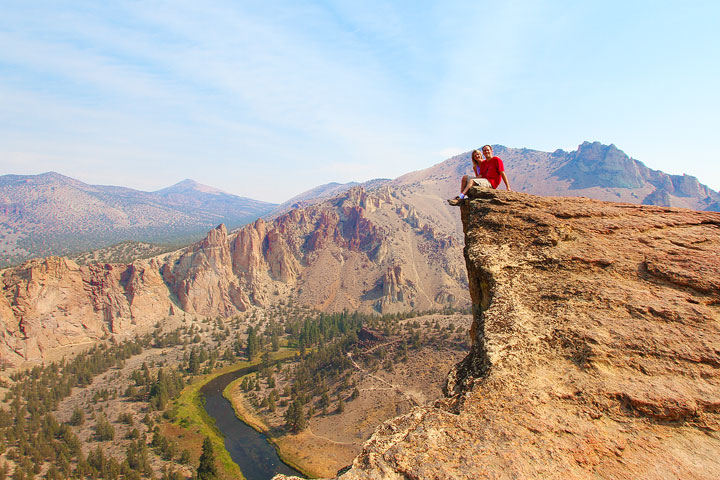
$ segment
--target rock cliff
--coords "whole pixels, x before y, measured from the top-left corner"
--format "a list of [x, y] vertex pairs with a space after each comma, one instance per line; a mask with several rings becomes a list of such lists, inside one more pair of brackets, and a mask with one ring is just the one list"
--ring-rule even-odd
[[465, 236], [465, 257], [474, 312], [471, 352], [449, 373], [445, 399], [380, 425], [349, 471], [337, 477], [342, 480], [379, 479], [579, 478], [646, 479], [720, 479], [720, 296], [720, 214], [602, 202], [578, 198], [547, 198], [502, 191], [475, 191], [475, 198], [461, 209]]
[[80, 266], [69, 260], [55, 257], [31, 261], [0, 272], [0, 361], [15, 363], [25, 360], [40, 361], [65, 346], [94, 342], [110, 334], [133, 334], [174, 314], [229, 317], [256, 307], [263, 307], [279, 302], [293, 302], [329, 311], [350, 310], [389, 312], [430, 309], [461, 305], [467, 280], [461, 267], [460, 241], [453, 229], [433, 225], [387, 188], [370, 193], [358, 186], [330, 200], [301, 209], [291, 210], [269, 221], [259, 220], [230, 234], [223, 224], [210, 231], [204, 240], [174, 252], [127, 265], [103, 264]]
[[173, 308], [164, 283], [158, 272], [158, 263], [151, 261], [139, 261], [129, 265], [99, 264], [83, 267], [63, 257], [30, 260], [18, 267], [0, 272], [0, 327], [0, 360], [4, 363], [14, 363], [21, 360], [42, 360], [52, 351], [95, 342], [111, 333], [129, 333], [137, 327], [139, 321], [147, 326], [150, 322], [168, 316]]

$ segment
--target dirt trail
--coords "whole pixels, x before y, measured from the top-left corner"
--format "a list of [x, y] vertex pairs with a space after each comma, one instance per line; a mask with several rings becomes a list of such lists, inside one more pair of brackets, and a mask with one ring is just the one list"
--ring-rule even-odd
[[313, 432], [310, 426], [309, 425], [305, 431], [314, 437], [315, 437], [337, 445], [357, 445], [357, 443], [351, 442], [342, 442], [334, 440], [322, 435], [317, 434]]
[[[421, 405], [412, 394], [407, 392], [399, 386], [371, 373], [359, 365], [352, 357], [352, 353], [348, 351], [347, 356], [355, 368], [369, 377], [387, 385], [404, 397], [414, 406]], [[399, 340], [378, 345], [376, 345], [366, 352], [367, 353], [381, 346], [386, 346]]]

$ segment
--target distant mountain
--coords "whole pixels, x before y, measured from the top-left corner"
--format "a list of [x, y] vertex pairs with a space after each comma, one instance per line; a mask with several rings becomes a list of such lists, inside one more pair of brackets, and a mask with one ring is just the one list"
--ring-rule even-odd
[[[720, 194], [699, 182], [697, 178], [687, 175], [670, 175], [658, 170], [651, 169], [641, 162], [630, 157], [613, 145], [604, 145], [598, 142], [583, 142], [574, 153], [561, 150], [549, 152], [526, 149], [509, 148], [499, 145], [494, 146], [494, 152], [503, 160], [511, 186], [515, 190], [545, 196], [581, 196], [601, 200], [686, 208], [697, 210], [720, 211]], [[427, 169], [407, 174], [393, 181], [393, 185], [443, 198], [457, 195], [461, 176], [471, 173], [470, 151], [440, 163]]]
[[190, 180], [185, 180], [167, 188], [153, 192], [145, 192], [123, 187], [90, 185], [54, 172], [35, 175], [0, 175], [0, 266], [37, 256], [60, 255], [100, 248], [128, 240], [165, 243], [187, 242], [200, 238], [211, 228], [222, 223], [234, 228], [250, 222], [272, 211], [276, 205], [229, 194]]
[[[210, 230], [205, 239], [190, 246], [137, 261], [138, 253], [154, 255], [148, 247], [123, 244], [79, 259], [87, 266], [62, 258], [28, 261], [22, 265], [0, 271], [0, 360], [42, 359], [58, 346], [101, 338], [110, 333], [134, 333], [142, 326], [148, 327], [170, 315], [196, 315], [204, 317], [231, 317], [246, 310], [275, 304], [304, 305], [324, 311], [358, 311], [386, 313], [468, 306], [467, 286], [478, 278], [467, 276], [463, 265], [464, 236], [459, 210], [444, 200], [456, 194], [461, 176], [470, 172], [469, 152], [426, 169], [391, 180], [376, 180], [348, 189], [333, 197], [318, 201], [317, 197], [345, 188], [339, 184], [321, 187], [301, 200], [312, 204], [262, 218], [231, 233], [223, 225]], [[62, 225], [74, 226], [82, 240], [105, 219], [109, 232], [128, 231], [142, 220], [146, 229], [159, 225], [178, 228], [193, 218], [168, 205], [168, 197], [205, 209], [224, 193], [186, 181], [159, 192], [148, 193], [115, 187], [94, 187], [54, 174], [31, 177], [0, 178], [4, 209], [37, 233], [62, 231], [68, 242], [75, 241]], [[636, 203], [666, 202], [671, 205], [697, 209], [713, 208], [719, 195], [692, 177], [666, 175], [630, 158], [613, 146], [585, 142], [574, 152], [545, 152], [496, 146], [495, 151], [504, 160], [513, 190], [542, 195], [579, 196]], [[8, 191], [20, 198], [19, 190], [27, 197], [23, 208], [7, 200]], [[112, 258], [121, 264], [92, 263]], [[41, 238], [55, 240], [57, 235], [45, 233]], [[22, 184], [7, 188], [7, 182]]]
[[233, 227], [247, 223], [273, 210], [278, 205], [229, 194], [213, 187], [200, 184], [190, 179], [186, 179], [172, 186], [153, 192], [154, 196], [161, 199], [166, 205], [174, 207], [184, 211], [193, 211], [211, 213], [230, 220], [229, 222], [223, 222]]
[[[274, 213], [276, 215], [291, 209], [304, 207], [312, 205], [329, 198], [340, 195], [348, 190], [361, 184], [357, 182], [340, 183], [336, 182], [331, 182], [313, 188], [293, 197], [280, 205]], [[364, 188], [369, 189], [390, 182], [390, 179], [373, 179], [362, 184]]]
[[[338, 196], [305, 208], [293, 209], [268, 221], [260, 219], [229, 234], [224, 224], [212, 229], [203, 240], [175, 251], [123, 264], [92, 263], [92, 258], [83, 257], [84, 266], [66, 258], [34, 259], [0, 271], [0, 364], [58, 358], [65, 345], [96, 341], [110, 334], [133, 335], [171, 316], [231, 317], [250, 309], [280, 304], [305, 305], [324, 311], [356, 311], [388, 313], [468, 306], [467, 279], [463, 265], [462, 244], [453, 231], [435, 225], [386, 187], [369, 192], [356, 186]], [[132, 258], [135, 244], [97, 252], [94, 258]]]

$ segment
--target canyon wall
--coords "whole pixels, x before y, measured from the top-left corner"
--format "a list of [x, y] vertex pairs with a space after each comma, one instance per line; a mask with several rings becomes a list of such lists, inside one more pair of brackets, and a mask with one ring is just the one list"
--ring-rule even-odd
[[546, 198], [513, 192], [476, 190], [472, 201], [461, 208], [465, 237], [465, 257], [474, 312], [471, 352], [447, 375], [446, 398], [384, 423], [375, 432], [342, 480], [379, 479], [450, 479], [509, 478], [720, 479], [720, 307], [720, 214], [602, 202], [578, 198]]
[[112, 335], [131, 335], [151, 329], [157, 322], [172, 316], [232, 317], [250, 309], [280, 303], [308, 305], [323, 311], [373, 311], [381, 313], [462, 306], [467, 283], [461, 264], [461, 243], [452, 228], [438, 228], [386, 188], [369, 193], [358, 186], [330, 200], [306, 208], [291, 210], [269, 222], [258, 220], [230, 234], [223, 224], [210, 231], [204, 240], [174, 252], [127, 265], [97, 264], [82, 267], [65, 258], [36, 259], [0, 272], [0, 360], [7, 364], [50, 359], [67, 347], [89, 344]]

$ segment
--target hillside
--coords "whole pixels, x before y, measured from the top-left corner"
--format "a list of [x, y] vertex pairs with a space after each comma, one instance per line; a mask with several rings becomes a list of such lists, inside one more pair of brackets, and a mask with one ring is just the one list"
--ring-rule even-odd
[[[613, 145], [585, 142], [574, 152], [559, 150], [550, 152], [494, 146], [494, 153], [502, 158], [513, 190], [543, 196], [576, 196], [608, 201], [687, 208], [695, 210], [720, 211], [720, 194], [702, 184], [694, 177], [686, 175], [670, 175], [648, 168], [641, 162], [630, 157]], [[460, 177], [471, 172], [470, 151], [426, 169], [406, 174], [394, 180], [391, 185], [422, 196], [428, 195], [440, 198], [450, 198], [458, 193]]]
[[[390, 181], [378, 180], [345, 190], [343, 185], [326, 186], [315, 192], [320, 197], [330, 191], [344, 190], [337, 196], [326, 199], [305, 198], [306, 207], [284, 210], [229, 233], [225, 226], [212, 230], [203, 241], [175, 251], [139, 261], [160, 247], [121, 246], [77, 257], [84, 264], [96, 259], [102, 263], [82, 265], [63, 259], [35, 260], [1, 273], [0, 318], [4, 325], [5, 360], [12, 362], [44, 358], [63, 345], [93, 341], [110, 334], [129, 334], [169, 315], [231, 316], [243, 311], [289, 302], [328, 311], [343, 310], [386, 313], [467, 305], [467, 278], [461, 262], [463, 228], [457, 211], [444, 201], [455, 193], [460, 176], [469, 169], [465, 154]], [[545, 194], [586, 195], [638, 202], [662, 197], [691, 208], [713, 208], [719, 195], [690, 177], [668, 175], [648, 169], [612, 146], [585, 143], [575, 152], [543, 152], [496, 147], [497, 153], [504, 158], [513, 189]], [[25, 183], [24, 192], [35, 195], [37, 209], [25, 211], [23, 218], [49, 216], [49, 232], [87, 216], [87, 208], [76, 211], [50, 208], [54, 199], [81, 192], [86, 204], [98, 206], [96, 219], [108, 217], [99, 199], [107, 199], [111, 193], [53, 174], [12, 181]], [[186, 181], [150, 195], [183, 208], [218, 209], [217, 216], [231, 214], [222, 208], [225, 193]], [[108, 186], [114, 199], [123, 198], [143, 212], [148, 204], [138, 201], [136, 191]], [[128, 215], [115, 208], [115, 223], [104, 223], [114, 234], [124, 230], [116, 225], [135, 226]], [[45, 231], [43, 224], [34, 224], [37, 231]], [[104, 263], [115, 258], [122, 263]]]
[[229, 235], [224, 225], [211, 230], [204, 240], [180, 250], [128, 264], [92, 264], [83, 266], [64, 258], [36, 259], [0, 272], [0, 319], [3, 325], [0, 354], [5, 361], [12, 363], [50, 358], [67, 345], [96, 340], [111, 334], [130, 335], [170, 316], [189, 314], [193, 316], [230, 317], [251, 309], [281, 304], [307, 305], [322, 311], [353, 311], [387, 313], [414, 310], [418, 311], [467, 305], [467, 280], [462, 267], [461, 245], [451, 227], [435, 224], [386, 188], [370, 193], [358, 186], [337, 197], [303, 209], [296, 209], [267, 222], [261, 219]]
[[333, 182], [315, 187], [295, 196], [279, 205], [277, 208], [269, 217], [277, 216], [292, 209], [307, 207], [333, 197], [341, 195], [345, 192], [357, 186], [361, 186], [367, 190], [372, 190], [380, 187], [390, 182], [390, 179], [373, 179], [362, 183], [354, 182], [343, 183]]
[[376, 479], [503, 478], [713, 479], [720, 477], [720, 381], [720, 252], [720, 214], [651, 206], [638, 206], [569, 198], [546, 198], [505, 191], [477, 191], [474, 200], [461, 208], [466, 243], [465, 257], [475, 318], [471, 330], [472, 347], [468, 356], [449, 373], [446, 387], [447, 399], [417, 408], [380, 426], [353, 463], [352, 469], [337, 478], [344, 480]]
[[0, 178], [0, 265], [14, 264], [30, 257], [70, 254], [103, 247], [129, 240], [160, 243], [188, 242], [202, 237], [206, 231], [221, 222], [233, 228], [249, 222], [271, 211], [276, 205], [232, 195], [186, 180], [168, 188], [154, 192], [144, 192], [122, 187], [90, 185], [53, 172], [37, 175], [5, 175]]
[[[177, 244], [197, 240], [217, 224], [224, 223], [230, 230], [264, 216], [270, 220], [293, 209], [308, 207], [342, 194], [359, 185], [355, 182], [324, 184], [309, 190], [277, 206], [229, 194], [187, 179], [173, 186], [153, 192], [142, 192], [122, 187], [94, 186], [51, 172], [33, 176], [7, 175], [0, 177], [0, 266], [15, 264], [25, 259], [38, 256], [77, 254], [127, 241]], [[496, 146], [496, 153], [503, 158], [513, 187], [517, 191], [547, 196], [583, 196], [602, 200], [670, 206], [702, 210], [720, 210], [720, 195], [688, 175], [670, 175], [650, 169], [640, 162], [629, 157], [613, 145], [585, 142], [574, 152], [545, 152]], [[396, 195], [430, 221], [455, 230], [457, 239], [461, 239], [461, 229], [456, 215], [442, 205], [444, 200], [457, 194], [459, 178], [470, 171], [469, 152], [426, 169], [410, 173], [394, 180], [375, 179], [360, 184], [367, 192], [390, 185]], [[88, 258], [105, 256], [88, 254]]]

